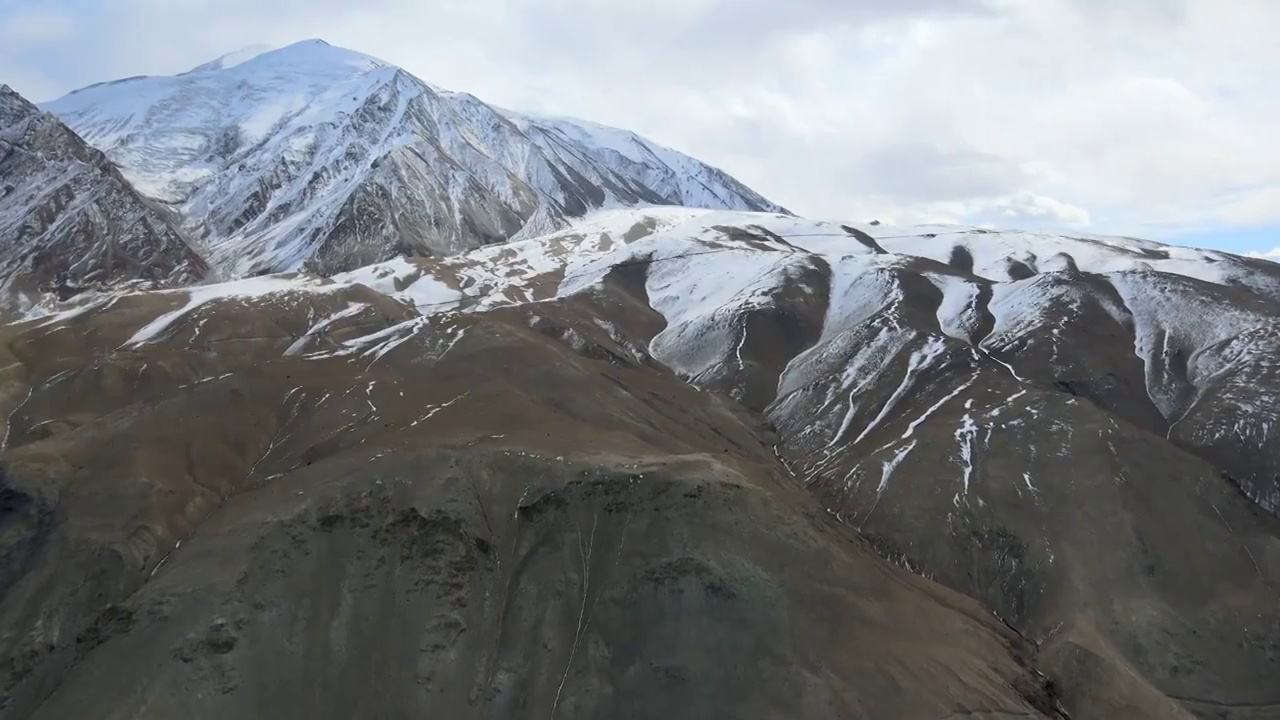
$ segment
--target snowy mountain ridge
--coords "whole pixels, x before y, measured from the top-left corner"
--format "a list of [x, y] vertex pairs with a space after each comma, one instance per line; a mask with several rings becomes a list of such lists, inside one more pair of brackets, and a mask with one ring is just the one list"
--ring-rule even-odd
[[[1086, 398], [1228, 468], [1246, 494], [1272, 513], [1280, 513], [1279, 462], [1266, 448], [1280, 439], [1280, 393], [1275, 390], [1280, 350], [1280, 265], [1211, 250], [1174, 247], [1139, 239], [935, 226], [900, 227], [815, 221], [780, 215], [657, 208], [598, 212], [567, 231], [453, 257], [390, 261], [334, 277], [338, 283], [362, 284], [429, 315], [561, 301], [606, 290], [629, 271], [643, 274], [643, 300], [664, 319], [643, 351], [692, 384], [725, 393], [797, 432], [790, 445], [796, 467], [813, 480], [840, 458], [832, 449], [863, 453], [883, 424], [915, 396], [941, 399], [968, 386], [956, 365], [1012, 380], [1015, 387], [1049, 386]], [[872, 454], [897, 467], [913, 445], [910, 428]], [[890, 397], [863, 397], [873, 382], [898, 388]], [[1118, 352], [1109, 368], [1090, 355]]]
[[304, 41], [277, 50], [234, 53], [176, 76], [131, 78], [76, 91], [46, 106], [114, 162], [137, 189], [177, 210], [187, 231], [220, 275], [230, 277], [307, 268], [326, 273], [347, 270], [400, 255], [447, 254], [553, 231], [592, 209], [646, 205], [682, 205], [733, 210], [786, 211], [717, 169], [628, 132], [584, 122], [537, 118], [494, 108], [468, 94], [440, 90], [383, 61], [318, 41]]
[[[651, 357], [693, 385], [721, 392], [797, 432], [788, 445], [797, 471], [815, 480], [855, 449], [859, 459], [900, 409], [920, 398], [944, 399], [969, 387], [958, 365], [1017, 387], [1046, 386], [1091, 399], [1114, 413], [1229, 469], [1243, 490], [1265, 509], [1280, 514], [1279, 459], [1264, 449], [1280, 438], [1280, 392], [1275, 391], [1280, 349], [1280, 267], [1267, 261], [1134, 239], [1079, 234], [1071, 236], [950, 226], [896, 226], [816, 221], [786, 215], [659, 207], [599, 211], [556, 233], [445, 257], [397, 258], [326, 278], [290, 274], [170, 292], [190, 299], [138, 332], [146, 342], [163, 341], [220, 302], [307, 304], [314, 295], [362, 287], [404, 308], [415, 319], [334, 345], [323, 340], [335, 322], [356, 322], [365, 310], [342, 305], [315, 318], [289, 352], [304, 359], [351, 355], [374, 358], [417, 335], [424, 321], [518, 306], [531, 309], [600, 296], [621, 283], [661, 321], [641, 344], [625, 340], [640, 357]], [[55, 323], [109, 306], [127, 293], [87, 296], [39, 323]], [[907, 459], [912, 430], [871, 453], [895, 464]], [[613, 336], [625, 324], [606, 307], [594, 317]], [[898, 390], [884, 397], [862, 397], [872, 383]], [[199, 344], [202, 339], [183, 330], [182, 343]]]

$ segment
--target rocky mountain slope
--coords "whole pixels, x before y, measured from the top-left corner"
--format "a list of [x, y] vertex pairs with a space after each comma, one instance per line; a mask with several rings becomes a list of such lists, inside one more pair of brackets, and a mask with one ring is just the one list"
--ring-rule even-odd
[[781, 211], [778, 207], [719, 170], [625, 131], [582, 122], [528, 117], [489, 106], [468, 94], [443, 91], [375, 58], [310, 40], [269, 52], [253, 51], [223, 58], [174, 77], [137, 77], [87, 87], [46, 106], [117, 164], [142, 192], [171, 206], [215, 269], [228, 278], [305, 268], [328, 275], [401, 255], [449, 254], [515, 238], [530, 237], [564, 227], [569, 219], [601, 207], [672, 204], [719, 209]]
[[0, 85], [0, 285], [1, 305], [22, 311], [40, 302], [46, 293], [64, 297], [89, 289], [99, 289], [135, 281], [181, 284], [197, 281], [207, 273], [207, 265], [191, 250], [174, 217], [138, 194], [107, 159], [51, 115], [42, 112], [7, 86]]
[[951, 227], [913, 228], [819, 223], [778, 216], [655, 210], [607, 214], [564, 234], [452, 258], [386, 263], [343, 276], [411, 304], [421, 312], [483, 311], [509, 304], [533, 307], [623, 282], [642, 300], [640, 312], [601, 306], [591, 312], [611, 336], [699, 387], [729, 396], [763, 417], [778, 434], [776, 451], [796, 477], [834, 515], [900, 564], [981, 600], [1040, 647], [1042, 668], [1061, 684], [1073, 713], [1089, 717], [1277, 717], [1280, 709], [1271, 687], [1280, 648], [1277, 443], [1280, 265], [1123, 238], [1058, 236]]
[[635, 304], [625, 287], [551, 304], [426, 317], [361, 286], [278, 276], [193, 292], [125, 295], [92, 309], [6, 328], [8, 424], [5, 435], [0, 619], [0, 718], [120, 717], [395, 717], [430, 712], [453, 718], [740, 717], [1060, 717], [1054, 687], [1032, 666], [1033, 647], [972, 600], [887, 564], [792, 481], [751, 417], [725, 399], [698, 391], [614, 340], [594, 321], [592, 302]]
[[111, 292], [3, 329], [4, 472], [0, 506], [0, 718], [396, 716], [432, 708], [448, 717], [695, 717], [1280, 719], [1280, 523], [1276, 489], [1280, 265], [1122, 238], [817, 223], [783, 215], [659, 209], [602, 212], [561, 233], [448, 257], [388, 261], [330, 278], [284, 274], [168, 292]]

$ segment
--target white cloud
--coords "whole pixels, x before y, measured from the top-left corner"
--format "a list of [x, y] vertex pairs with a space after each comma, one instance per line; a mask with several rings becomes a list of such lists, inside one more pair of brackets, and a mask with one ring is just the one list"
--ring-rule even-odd
[[1274, 259], [1280, 262], [1280, 246], [1277, 246], [1268, 251], [1251, 251], [1245, 254], [1251, 257], [1265, 259]]
[[983, 198], [967, 201], [948, 201], [934, 202], [922, 207], [890, 215], [894, 222], [915, 223], [972, 224], [991, 227], [1015, 227], [1028, 229], [1043, 228], [1082, 228], [1090, 225], [1091, 219], [1087, 210], [1030, 192], [1020, 192], [1004, 196]]
[[[40, 101], [90, 82], [133, 74], [179, 72], [241, 46], [318, 37], [384, 58], [438, 85], [467, 91], [506, 107], [579, 116], [629, 128], [719, 165], [774, 199], [804, 214], [854, 219], [939, 220], [1129, 231], [1280, 223], [1280, 141], [1273, 129], [1280, 112], [1280, 50], [1272, 31], [1280, 25], [1280, 4], [1270, 0], [804, 0], [656, 0], [646, 3], [605, 3], [594, 0], [370, 0], [360, 4], [329, 0], [100, 0], [97, 13], [78, 0], [70, 37], [34, 28], [20, 47], [0, 48], [0, 76]], [[73, 9], [72, 0], [45, 0], [41, 6], [49, 14]], [[0, 2], [0, 22], [10, 25], [13, 17]]]

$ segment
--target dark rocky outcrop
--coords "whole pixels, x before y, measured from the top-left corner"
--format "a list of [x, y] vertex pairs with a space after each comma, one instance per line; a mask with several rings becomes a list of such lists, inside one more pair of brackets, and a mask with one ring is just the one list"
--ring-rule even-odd
[[136, 281], [158, 284], [186, 284], [204, 277], [208, 266], [190, 247], [169, 211], [140, 196], [101, 152], [90, 147], [52, 115], [40, 111], [6, 86], [0, 86], [0, 182], [6, 190], [0, 194], [0, 284], [8, 296], [8, 304], [21, 308], [48, 293], [64, 299], [87, 290], [98, 290]]

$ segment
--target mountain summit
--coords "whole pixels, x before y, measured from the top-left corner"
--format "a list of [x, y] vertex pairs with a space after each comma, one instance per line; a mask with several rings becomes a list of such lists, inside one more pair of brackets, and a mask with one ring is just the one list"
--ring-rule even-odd
[[86, 87], [48, 104], [47, 108], [110, 158], [142, 193], [172, 206], [215, 270], [228, 277], [305, 268], [324, 273], [348, 270], [399, 255], [448, 254], [562, 228], [569, 219], [603, 206], [682, 205], [715, 209], [786, 212], [722, 171], [626, 131], [570, 120], [535, 118], [492, 107], [468, 94], [443, 91], [379, 59], [310, 39], [277, 50], [245, 49], [173, 77], [138, 77]]

